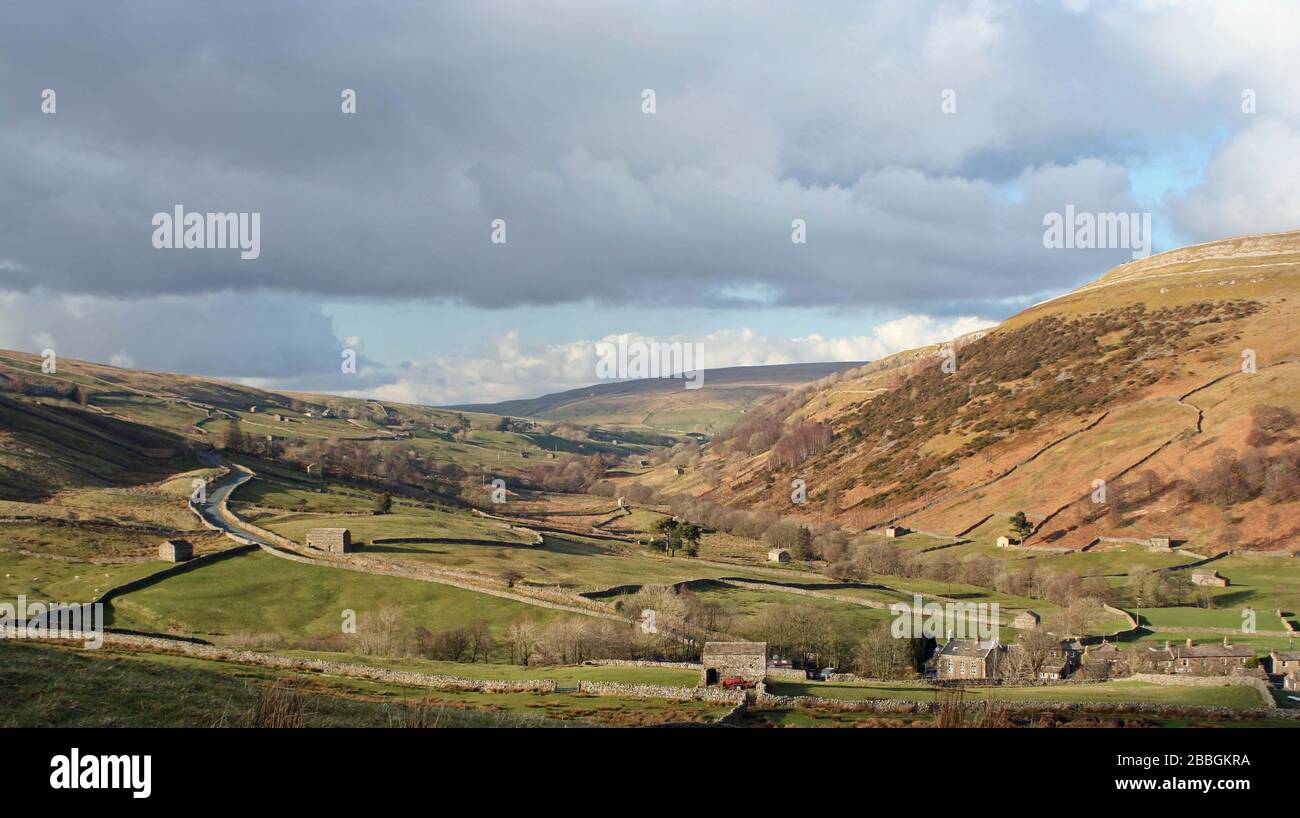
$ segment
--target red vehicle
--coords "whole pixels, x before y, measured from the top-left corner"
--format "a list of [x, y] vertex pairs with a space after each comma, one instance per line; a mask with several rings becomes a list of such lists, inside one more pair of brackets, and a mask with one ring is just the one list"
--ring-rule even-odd
[[754, 683], [746, 680], [740, 677], [730, 677], [722, 681], [723, 688], [730, 688], [749, 689], [755, 687]]

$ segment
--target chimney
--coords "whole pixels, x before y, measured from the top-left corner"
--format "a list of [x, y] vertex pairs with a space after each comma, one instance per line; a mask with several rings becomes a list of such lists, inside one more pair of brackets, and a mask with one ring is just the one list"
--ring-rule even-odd
[[1193, 647], [1193, 639], [1191, 638], [1187, 638], [1186, 641], [1186, 647], [1190, 648]]
[[1230, 646], [1230, 643], [1228, 635], [1224, 635], [1223, 640], [1223, 646], [1226, 648]]
[[1165, 649], [1168, 650], [1171, 648], [1171, 641], [1169, 640], [1165, 640], [1164, 645]]

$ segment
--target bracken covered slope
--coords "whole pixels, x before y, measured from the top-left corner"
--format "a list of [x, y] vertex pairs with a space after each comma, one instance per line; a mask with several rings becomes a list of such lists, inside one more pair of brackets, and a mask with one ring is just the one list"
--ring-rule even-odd
[[[1100, 537], [1142, 538], [1165, 535], [1194, 547], [1295, 550], [1300, 544], [1300, 310], [1300, 231], [1226, 240], [1180, 249], [1123, 265], [1093, 283], [1024, 311], [994, 329], [946, 346], [913, 350], [824, 381], [796, 397], [765, 405], [712, 445], [681, 475], [665, 467], [643, 479], [661, 492], [700, 495], [730, 505], [767, 508], [866, 530], [893, 521], [917, 530], [956, 535], [1022, 510], [1036, 526], [1026, 545], [1078, 548]], [[790, 480], [806, 480], [809, 502], [797, 508], [790, 503]]]

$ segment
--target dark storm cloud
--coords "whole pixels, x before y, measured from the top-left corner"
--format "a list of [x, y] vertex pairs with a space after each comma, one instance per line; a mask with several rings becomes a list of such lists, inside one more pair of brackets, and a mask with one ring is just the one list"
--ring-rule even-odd
[[[860, 304], [939, 310], [1065, 287], [1127, 258], [1126, 252], [1079, 254], [1042, 250], [1042, 215], [1073, 203], [1080, 210], [1134, 210], [1120, 161], [1141, 120], [1149, 131], [1185, 129], [1202, 115], [1172, 75], [1153, 70], [1100, 12], [1079, 14], [1048, 4], [1015, 7], [937, 3], [757, 6], [753, 4], [243, 3], [84, 3], [8, 5], [0, 14], [0, 288], [136, 297], [258, 287], [324, 297], [445, 298], [487, 307], [577, 302], [744, 306], [756, 303], [734, 294], [759, 288], [765, 303], [808, 306]], [[150, 219], [178, 203], [190, 210], [261, 212], [262, 256], [244, 262], [231, 250], [154, 250]], [[807, 220], [808, 244], [790, 244], [791, 220]], [[58, 114], [39, 113], [43, 88], [57, 90]], [[339, 113], [343, 88], [357, 90], [358, 114]], [[489, 224], [506, 219], [508, 244], [489, 243]], [[941, 114], [939, 93], [957, 89], [958, 113]], [[641, 89], [657, 91], [658, 114], [641, 114]]]

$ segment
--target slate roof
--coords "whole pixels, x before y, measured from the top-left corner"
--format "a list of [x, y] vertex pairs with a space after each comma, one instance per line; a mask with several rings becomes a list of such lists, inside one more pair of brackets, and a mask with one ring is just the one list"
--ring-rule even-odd
[[938, 655], [946, 656], [984, 658], [993, 650], [999, 646], [999, 642], [995, 640], [986, 641], [962, 639], [950, 639], [940, 650]]
[[765, 642], [706, 642], [703, 651], [704, 656], [715, 656], [738, 655], [766, 657], [767, 646]]

